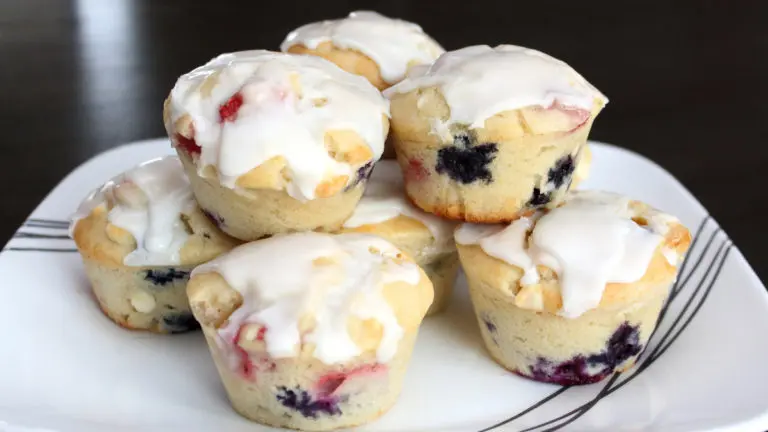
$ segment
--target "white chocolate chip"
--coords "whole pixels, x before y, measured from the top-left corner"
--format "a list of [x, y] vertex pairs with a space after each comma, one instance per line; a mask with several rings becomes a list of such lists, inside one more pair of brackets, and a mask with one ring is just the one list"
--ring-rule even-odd
[[258, 339], [258, 335], [262, 326], [254, 325], [248, 325], [245, 330], [241, 336], [241, 341], [254, 341]]
[[544, 310], [544, 305], [542, 289], [539, 284], [534, 285], [524, 286], [517, 294], [514, 301], [516, 306], [520, 308], [532, 310]]
[[661, 251], [663, 255], [671, 266], [675, 267], [678, 265], [679, 261], [679, 256], [676, 250], [667, 247], [663, 247]]
[[134, 291], [129, 300], [132, 306], [137, 312], [144, 313], [149, 313], [155, 308], [156, 304], [155, 300], [153, 296], [147, 292], [142, 290]]

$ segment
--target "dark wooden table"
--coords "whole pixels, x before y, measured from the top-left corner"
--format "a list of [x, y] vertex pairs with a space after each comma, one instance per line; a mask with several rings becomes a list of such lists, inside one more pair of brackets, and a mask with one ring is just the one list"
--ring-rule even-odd
[[764, 279], [768, 274], [765, 176], [768, 170], [768, 33], [768, 1], [615, 2], [606, 0], [580, 1], [494, 1], [434, 2], [403, 0], [360, 2], [329, 0], [314, 2], [215, 2], [207, 0], [1, 0], [0, 7], [0, 142], [3, 167], [0, 171], [0, 241], [4, 242], [47, 192], [74, 167], [101, 151], [130, 141], [163, 136], [160, 105], [178, 76], [221, 52], [257, 48], [276, 49], [288, 30], [306, 22], [344, 15], [352, 9], [366, 8], [418, 22], [449, 50], [478, 43], [510, 43], [533, 47], [567, 61], [612, 99], [593, 129], [592, 138], [627, 147], [660, 163], [686, 185], [714, 215]]

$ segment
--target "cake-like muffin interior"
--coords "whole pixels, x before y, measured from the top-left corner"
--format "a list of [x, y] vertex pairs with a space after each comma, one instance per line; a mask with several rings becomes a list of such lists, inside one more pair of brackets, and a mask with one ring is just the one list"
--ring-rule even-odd
[[266, 351], [271, 358], [309, 357], [330, 364], [347, 362], [365, 353], [374, 353], [379, 363], [385, 363], [395, 355], [400, 340], [406, 332], [415, 332], [432, 301], [433, 295], [431, 284], [420, 268], [387, 241], [375, 236], [360, 234], [345, 234], [333, 235], [308, 232], [274, 237], [243, 245], [220, 257], [195, 269], [187, 289], [194, 315], [205, 327], [218, 328], [217, 335], [234, 367], [240, 360], [238, 345], [241, 328], [248, 323], [249, 331], [258, 333]]
[[176, 156], [169, 156], [146, 162], [110, 180], [92, 192], [82, 203], [73, 217], [70, 232], [84, 258], [94, 260], [107, 265], [139, 267], [186, 265], [194, 265], [206, 261], [231, 248], [237, 243], [232, 239], [218, 231], [201, 212], [194, 201], [189, 183]]
[[[487, 225], [463, 224], [454, 234], [462, 254], [486, 254], [511, 265], [501, 269], [472, 269], [481, 278], [490, 278], [488, 285], [502, 287], [520, 308], [552, 312], [567, 318], [575, 318], [594, 308], [626, 305], [643, 293], [626, 288], [639, 281], [663, 283], [674, 279], [680, 260], [690, 244], [690, 232], [672, 216], [658, 211], [643, 203], [615, 194], [596, 191], [572, 191], [557, 208], [517, 220], [508, 225]], [[489, 260], [473, 262], [479, 265], [493, 265]]]
[[346, 72], [322, 58], [271, 52], [258, 50], [224, 54], [179, 78], [166, 103], [164, 113], [166, 128], [177, 150], [186, 152], [195, 161], [199, 175], [217, 178], [222, 185], [231, 188], [283, 190], [291, 196], [302, 201], [335, 195], [360, 181], [359, 173], [380, 158], [388, 129], [388, 103], [372, 85], [363, 78]]
[[383, 89], [402, 80], [413, 66], [430, 64], [445, 50], [424, 32], [419, 25], [402, 20], [389, 18], [375, 12], [367, 11], [357, 11], [342, 19], [322, 21], [305, 25], [291, 32], [281, 45], [281, 50], [286, 52], [305, 53], [322, 56], [332, 61], [346, 70], [365, 76], [379, 89]]

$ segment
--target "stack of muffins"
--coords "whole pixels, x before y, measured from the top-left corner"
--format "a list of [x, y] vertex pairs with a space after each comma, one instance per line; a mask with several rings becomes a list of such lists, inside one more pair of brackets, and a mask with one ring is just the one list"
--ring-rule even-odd
[[306, 25], [289, 34], [279, 51], [248, 51], [221, 55], [180, 78], [165, 103], [163, 119], [177, 156], [147, 162], [107, 182], [86, 199], [73, 218], [72, 232], [100, 306], [108, 316], [123, 327], [167, 333], [183, 332], [200, 324], [233, 407], [246, 418], [265, 424], [302, 430], [327, 430], [364, 424], [383, 414], [396, 402], [422, 318], [443, 310], [450, 300], [460, 260], [466, 274], [483, 339], [492, 357], [503, 367], [534, 380], [564, 384], [588, 384], [632, 365], [647, 341], [691, 237], [677, 220], [636, 201], [605, 192], [569, 190], [587, 174], [591, 156], [586, 141], [593, 120], [608, 100], [566, 64], [537, 51], [513, 46], [474, 46], [447, 53], [415, 24], [359, 11], [343, 19]]

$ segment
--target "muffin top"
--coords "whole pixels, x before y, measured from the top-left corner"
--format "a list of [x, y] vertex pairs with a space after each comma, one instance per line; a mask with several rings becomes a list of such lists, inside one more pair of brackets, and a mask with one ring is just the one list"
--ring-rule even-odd
[[593, 112], [596, 105], [604, 105], [608, 99], [567, 64], [538, 51], [511, 45], [500, 45], [494, 48], [485, 45], [468, 47], [443, 54], [429, 67], [420, 68], [409, 73], [408, 77], [384, 92], [385, 96], [392, 98], [399, 94], [405, 94], [418, 89], [438, 88], [450, 109], [448, 124], [463, 124], [473, 128], [482, 128], [486, 120], [502, 112], [535, 106], [545, 108], [556, 106], [576, 108], [588, 112]]
[[[194, 270], [188, 288], [191, 307], [197, 319], [206, 327], [218, 327], [218, 337], [229, 346], [236, 343], [242, 324], [259, 324], [266, 351], [274, 358], [295, 357], [309, 355], [327, 364], [343, 363], [369, 351], [373, 351], [379, 362], [386, 362], [392, 358], [404, 333], [416, 329], [432, 301], [433, 293], [431, 284], [422, 270], [388, 242], [375, 236], [360, 234], [345, 234], [335, 235], [306, 232], [274, 237], [246, 244]], [[228, 350], [236, 357], [236, 350]]]
[[354, 50], [366, 55], [378, 65], [381, 76], [388, 84], [393, 84], [403, 79], [411, 66], [432, 63], [444, 50], [440, 45], [422, 31], [419, 25], [402, 20], [389, 18], [372, 11], [351, 12], [347, 18], [318, 22], [305, 25], [291, 32], [280, 46], [284, 52], [296, 45], [302, 45], [311, 49], [317, 49], [321, 43], [329, 42], [339, 48]]
[[396, 161], [390, 160], [383, 160], [376, 163], [363, 196], [349, 219], [344, 223], [343, 227], [349, 229], [363, 229], [373, 234], [383, 234], [407, 231], [408, 222], [401, 219], [409, 219], [415, 221], [428, 230], [433, 240], [429, 246], [436, 252], [454, 248], [452, 235], [456, 226], [455, 222], [449, 221], [421, 211], [408, 201], [403, 192], [404, 188], [402, 173]]
[[267, 186], [277, 189], [283, 189], [294, 198], [305, 200], [334, 194], [356, 180], [356, 171], [369, 162], [380, 158], [388, 129], [389, 104], [367, 80], [344, 71], [330, 62], [318, 57], [294, 55], [259, 50], [224, 54], [179, 78], [166, 103], [164, 115], [167, 129], [177, 148], [182, 148], [194, 158], [201, 176], [207, 167], [213, 167], [221, 184], [227, 187], [263, 187], [264, 175], [250, 173], [255, 169], [275, 171], [281, 182]]
[[190, 186], [177, 157], [170, 156], [146, 162], [110, 180], [89, 194], [72, 217], [70, 233], [84, 257], [100, 261], [104, 264], [135, 266], [195, 265], [212, 258], [235, 245], [235, 241], [218, 231], [201, 212], [194, 201]]
[[[674, 217], [654, 209], [642, 203], [613, 193], [594, 191], [572, 191], [559, 207], [517, 220], [508, 225], [486, 225], [464, 224], [454, 233], [458, 245], [477, 245], [487, 254], [521, 270], [515, 302], [520, 307], [556, 312], [565, 318], [575, 318], [600, 304], [607, 286], [614, 284], [630, 284], [646, 279], [670, 281], [675, 277], [677, 266], [690, 243], [690, 233]], [[541, 285], [551, 284], [558, 281], [559, 295], [554, 298], [541, 291]]]

